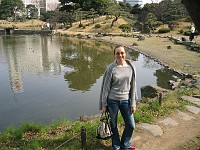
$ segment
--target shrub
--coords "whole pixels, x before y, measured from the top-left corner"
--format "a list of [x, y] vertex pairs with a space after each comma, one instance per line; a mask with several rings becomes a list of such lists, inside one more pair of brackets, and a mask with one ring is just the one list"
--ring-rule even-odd
[[118, 27], [119, 28], [124, 32], [130, 32], [131, 30], [131, 25], [129, 24], [123, 24]]
[[95, 28], [101, 28], [101, 25], [99, 24], [95, 24]]
[[172, 30], [175, 28], [179, 27], [179, 26], [178, 22], [174, 21], [172, 21], [168, 23], [168, 27], [171, 31]]
[[189, 36], [190, 35], [190, 31], [186, 31], [185, 30], [184, 35]]
[[168, 28], [163, 28], [165, 27], [161, 28], [157, 31], [160, 33], [166, 33], [170, 32], [170, 29]]
[[138, 31], [142, 31], [143, 26], [140, 22], [136, 22], [134, 25], [134, 29], [136, 29]]
[[83, 27], [83, 24], [80, 23], [79, 26], [79, 28]]

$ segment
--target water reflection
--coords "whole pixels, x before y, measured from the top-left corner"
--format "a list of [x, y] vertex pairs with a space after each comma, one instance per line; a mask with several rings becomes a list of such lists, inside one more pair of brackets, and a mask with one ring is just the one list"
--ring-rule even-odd
[[[4, 36], [3, 39], [3, 48], [7, 61], [9, 67], [9, 71], [11, 83], [12, 84], [11, 86], [14, 93], [23, 92], [24, 89], [23, 86], [22, 74], [31, 74], [50, 73], [57, 74], [61, 71], [59, 63], [60, 61], [60, 52], [58, 51], [52, 51], [51, 48], [54, 48], [54, 44], [49, 42], [51, 41], [47, 41], [47, 37], [43, 36], [34, 36], [30, 38], [31, 37], [25, 36]], [[48, 46], [48, 44], [51, 44], [51, 47]]]
[[[71, 90], [81, 90], [82, 92], [90, 90], [91, 86], [95, 84], [97, 79], [99, 79], [104, 72], [109, 62], [113, 61], [113, 57], [111, 55], [111, 50], [109, 47], [101, 46], [100, 42], [91, 41], [95, 43], [92, 43], [90, 46], [87, 42], [87, 44], [82, 41], [80, 41], [74, 42], [75, 39], [71, 41], [67, 40], [63, 41], [63, 46], [61, 50], [61, 64], [62, 64], [67, 67], [72, 69], [74, 70], [70, 72], [66, 72], [64, 76], [65, 80], [68, 81], [68, 85]], [[98, 48], [94, 47], [98, 44]], [[99, 49], [98, 51], [95, 49]]]
[[[59, 119], [63, 117], [71, 119], [75, 119], [83, 114], [92, 115], [99, 113], [98, 106], [98, 102], [103, 73], [108, 65], [114, 60], [113, 52], [114, 44], [102, 43], [91, 40], [79, 40], [75, 38], [55, 37], [34, 35], [30, 36], [25, 36], [5, 36], [0, 39], [0, 121], [0, 132], [13, 123], [14, 126], [20, 125], [25, 121], [30, 121], [48, 123], [55, 119]], [[174, 73], [170, 71], [153, 60], [137, 52], [131, 50], [127, 50], [127, 57], [133, 60], [137, 70], [137, 74], [138, 92], [140, 97], [140, 88], [150, 84], [157, 84], [162, 87], [168, 87], [168, 80], [173, 78]]]

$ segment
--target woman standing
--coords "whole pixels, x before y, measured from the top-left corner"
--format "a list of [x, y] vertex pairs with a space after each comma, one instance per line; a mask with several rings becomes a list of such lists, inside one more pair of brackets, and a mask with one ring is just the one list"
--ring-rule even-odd
[[[112, 139], [112, 146], [113, 150], [119, 150], [120, 148], [129, 149], [135, 149], [135, 146], [131, 145], [130, 141], [134, 130], [135, 128], [135, 123], [133, 113], [135, 113], [136, 109], [137, 90], [136, 85], [136, 76], [135, 67], [130, 61], [125, 59], [126, 55], [125, 49], [123, 45], [119, 45], [114, 48], [114, 53], [116, 60], [108, 66], [104, 74], [101, 90], [100, 97], [100, 109], [104, 112], [108, 111], [111, 119], [111, 129], [113, 134]], [[118, 111], [120, 111], [124, 121], [125, 125], [125, 126], [121, 139], [119, 134], [117, 125]]]

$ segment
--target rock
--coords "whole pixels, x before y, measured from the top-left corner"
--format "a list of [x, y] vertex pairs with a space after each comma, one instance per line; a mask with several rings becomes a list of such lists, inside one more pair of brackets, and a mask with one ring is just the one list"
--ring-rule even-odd
[[163, 95], [168, 94], [166, 93], [170, 91], [166, 89], [163, 89], [163, 88], [156, 86], [158, 85], [147, 85], [149, 86], [142, 87], [141, 90], [141, 96], [143, 97], [150, 98], [154, 98], [159, 96], [159, 93], [162, 93]]
[[178, 124], [176, 121], [169, 117], [163, 120], [164, 121], [159, 121], [159, 122], [164, 124], [165, 125], [177, 126]]
[[183, 112], [179, 111], [178, 110], [178, 114], [181, 118], [182, 116], [182, 119], [188, 121], [196, 118], [194, 117], [189, 115]]
[[167, 49], [171, 49], [173, 48], [169, 45], [168, 47], [167, 45]]
[[88, 116], [84, 115], [82, 116], [80, 116], [80, 120], [81, 122], [85, 122], [89, 120]]
[[151, 125], [146, 123], [142, 123], [137, 126], [140, 128], [146, 130], [150, 132], [155, 136], [162, 136], [163, 134], [163, 132], [160, 126], [156, 125]]
[[138, 46], [138, 44], [134, 42], [132, 45], [133, 46]]
[[193, 106], [191, 106], [187, 105], [186, 107], [188, 111], [194, 114], [198, 114], [200, 112], [200, 108]]
[[187, 95], [181, 97], [181, 98], [186, 101], [188, 101], [199, 106], [200, 106], [200, 99], [198, 98], [193, 97], [189, 96], [185, 96]]
[[102, 37], [104, 36], [100, 33], [99, 33], [94, 36], [98, 37]]
[[138, 42], [139, 41], [145, 40], [145, 37], [143, 36], [139, 36], [138, 38]]

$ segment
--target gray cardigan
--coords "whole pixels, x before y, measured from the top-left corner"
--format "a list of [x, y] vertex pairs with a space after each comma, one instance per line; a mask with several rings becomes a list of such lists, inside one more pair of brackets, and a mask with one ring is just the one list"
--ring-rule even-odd
[[[117, 64], [116, 60], [108, 66], [104, 74], [102, 83], [101, 88], [99, 104], [99, 108], [100, 110], [102, 109], [102, 105], [106, 105], [107, 107], [107, 99], [110, 92], [111, 86], [112, 74], [113, 68], [117, 66]], [[136, 73], [135, 66], [129, 61], [131, 60], [126, 60], [127, 64], [130, 65], [133, 70], [131, 82], [131, 86], [129, 94], [130, 102], [131, 106], [135, 108], [136, 108], [137, 91], [136, 82]]]

